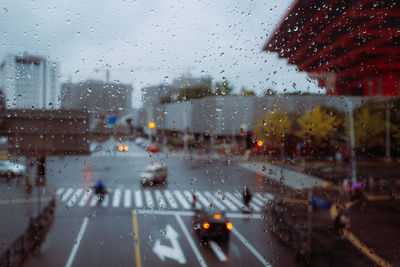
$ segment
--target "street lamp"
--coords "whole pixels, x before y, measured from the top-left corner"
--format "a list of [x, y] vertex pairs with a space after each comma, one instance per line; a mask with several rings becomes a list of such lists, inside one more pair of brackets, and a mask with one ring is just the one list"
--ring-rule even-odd
[[352, 182], [354, 185], [357, 181], [356, 174], [356, 160], [355, 141], [354, 126], [353, 109], [353, 105], [350, 99], [348, 100], [349, 108], [349, 118], [350, 138], [350, 142], [351, 164], [352, 178]]

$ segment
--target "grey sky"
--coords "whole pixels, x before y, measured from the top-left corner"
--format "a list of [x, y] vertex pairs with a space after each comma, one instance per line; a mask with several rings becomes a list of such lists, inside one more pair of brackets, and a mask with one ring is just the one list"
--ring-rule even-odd
[[290, 5], [291, 0], [277, 1], [213, 1], [205, 0], [171, 1], [165, 0], [151, 1], [147, 0], [129, 1], [101, 1], [97, 0], [83, 1], [0, 1], [1, 14], [0, 21], [1, 26], [0, 53], [1, 58], [6, 53], [22, 53], [26, 51], [33, 54], [45, 55], [61, 64], [61, 83], [71, 77], [75, 81], [91, 78], [104, 79], [104, 72], [95, 73], [94, 68], [103, 68], [107, 64], [111, 66], [111, 78], [127, 83], [132, 83], [135, 89], [135, 106], [139, 105], [139, 88], [151, 84], [156, 84], [190, 71], [193, 76], [210, 75], [219, 81], [224, 75], [235, 87], [237, 92], [242, 85], [259, 93], [267, 88], [273, 88], [279, 91], [295, 89], [305, 91], [309, 89], [314, 92], [320, 90], [311, 82], [307, 81], [306, 74], [296, 72], [295, 68], [287, 65], [284, 60], [278, 60], [276, 54], [268, 54], [260, 49]]

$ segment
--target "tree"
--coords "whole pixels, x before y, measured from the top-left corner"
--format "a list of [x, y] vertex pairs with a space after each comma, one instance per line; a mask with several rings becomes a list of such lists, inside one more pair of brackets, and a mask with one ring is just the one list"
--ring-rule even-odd
[[242, 87], [240, 91], [240, 96], [256, 96], [255, 92], [251, 90], [248, 90], [244, 87]]
[[274, 89], [267, 89], [263, 94], [263, 96], [270, 96], [278, 94], [276, 93], [278, 92]]
[[354, 112], [354, 130], [356, 146], [357, 148], [362, 149], [366, 148], [368, 149], [377, 146], [384, 146], [385, 142], [385, 116], [382, 110], [378, 110], [371, 105], [373, 104], [366, 104], [361, 107]]
[[224, 78], [223, 77], [223, 81], [219, 82], [216, 83], [215, 87], [215, 94], [216, 96], [227, 95], [231, 94], [232, 90], [233, 92], [233, 87], [229, 85], [229, 82]]
[[309, 141], [313, 138], [315, 146], [319, 146], [323, 140], [335, 131], [342, 121], [334, 114], [330, 114], [324, 110], [319, 106], [318, 106], [311, 110], [307, 110], [305, 114], [296, 121], [300, 125], [300, 129], [297, 133], [298, 136], [304, 139]]
[[259, 120], [256, 122], [255, 129], [255, 133], [257, 138], [265, 140], [268, 140], [282, 144], [285, 138], [291, 131], [291, 122], [287, 114], [287, 112], [276, 110], [276, 107], [272, 107], [270, 112], [269, 112]]
[[210, 87], [203, 85], [195, 85], [193, 86], [188, 86], [181, 89], [180, 89], [178, 97], [179, 102], [180, 101], [184, 101], [192, 99], [200, 98], [214, 95]]

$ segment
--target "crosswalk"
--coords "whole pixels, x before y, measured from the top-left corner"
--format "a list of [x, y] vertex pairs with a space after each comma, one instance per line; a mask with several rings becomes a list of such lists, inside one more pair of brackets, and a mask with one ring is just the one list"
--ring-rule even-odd
[[116, 157], [123, 158], [125, 157], [134, 158], [149, 157], [149, 152], [143, 151], [130, 151], [122, 152], [116, 151], [100, 150], [102, 151], [94, 152], [91, 155], [91, 157], [97, 158], [106, 157]]
[[[240, 194], [233, 192], [225, 192], [219, 191], [215, 192], [198, 190], [193, 192], [188, 190], [176, 190], [162, 189], [150, 190], [121, 188], [109, 189], [103, 200], [99, 202], [99, 197], [95, 194], [91, 188], [58, 188], [56, 195], [59, 203], [69, 208], [74, 207], [93, 207], [97, 206], [115, 208], [159, 209], [160, 210], [191, 210], [193, 207], [193, 195], [195, 195], [197, 200], [195, 203], [195, 208], [209, 208], [221, 211], [238, 212], [243, 207], [243, 203]], [[261, 193], [259, 192], [254, 194], [250, 205], [254, 211], [259, 212], [265, 207], [268, 202], [274, 199], [274, 195], [267, 193]]]

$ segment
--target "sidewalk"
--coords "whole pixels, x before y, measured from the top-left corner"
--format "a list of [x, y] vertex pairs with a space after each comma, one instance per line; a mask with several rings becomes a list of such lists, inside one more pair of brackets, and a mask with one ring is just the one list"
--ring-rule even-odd
[[[317, 254], [312, 260], [312, 264], [319, 266], [327, 266], [331, 264], [345, 266], [362, 266], [374, 264], [378, 266], [400, 266], [399, 252], [400, 242], [398, 238], [400, 234], [400, 196], [397, 184], [391, 187], [392, 201], [387, 191], [377, 190], [370, 190], [365, 199], [351, 202], [349, 195], [341, 193], [336, 186], [330, 189], [324, 189], [323, 187], [327, 180], [296, 171], [299, 167], [295, 165], [290, 166], [281, 163], [277, 165], [256, 161], [254, 162], [239, 162], [238, 166], [261, 174], [272, 181], [279, 183], [283, 186], [298, 191], [297, 199], [288, 198], [283, 200], [287, 203], [285, 209], [281, 209], [282, 214], [278, 216], [295, 216], [297, 220], [291, 222], [293, 228], [306, 224], [307, 212], [307, 189], [314, 187], [313, 194], [334, 204], [332, 210], [321, 210], [313, 211], [313, 245]], [[335, 213], [331, 211], [338, 206], [348, 207], [346, 211], [350, 219], [350, 229], [346, 233], [347, 241], [338, 242], [332, 230]], [[281, 221], [277, 220], [274, 228], [279, 230]], [[366, 164], [370, 168], [376, 168], [376, 164]], [[278, 234], [278, 238], [284, 236], [286, 233]], [[324, 162], [318, 162], [319, 166], [324, 166]], [[383, 164], [383, 168], [387, 168], [387, 164]]]
[[[13, 243], [18, 237], [26, 231], [31, 219], [37, 217], [45, 208], [52, 198], [53, 194], [53, 190], [50, 186], [44, 187], [33, 187], [31, 192], [27, 194], [24, 183], [23, 178], [15, 178], [9, 183], [11, 184], [6, 183], [4, 179], [0, 180], [0, 240], [0, 255], [2, 255]], [[18, 184], [17, 185], [18, 179], [21, 179]]]

